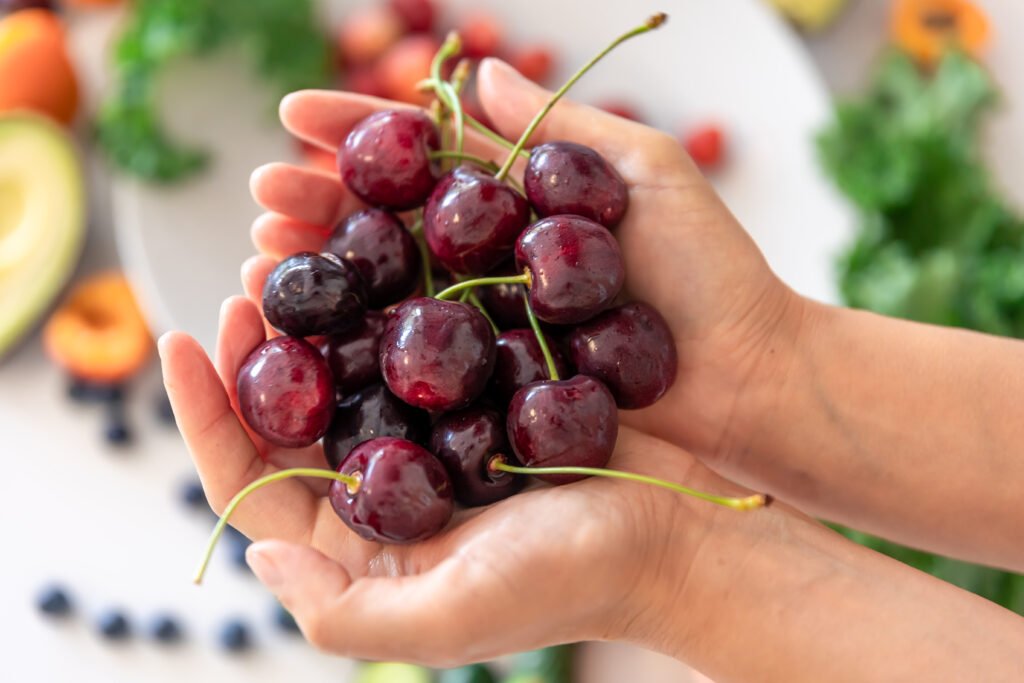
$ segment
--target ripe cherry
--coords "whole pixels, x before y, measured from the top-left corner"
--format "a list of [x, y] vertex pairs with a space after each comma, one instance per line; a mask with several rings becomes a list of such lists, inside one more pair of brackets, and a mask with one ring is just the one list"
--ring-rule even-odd
[[246, 423], [258, 434], [269, 442], [282, 447], [294, 448], [312, 445], [327, 431], [335, 406], [335, 390], [327, 363], [316, 348], [304, 340], [285, 335], [264, 342], [249, 355], [241, 367], [237, 379], [238, 404]]
[[328, 496], [332, 507], [345, 524], [366, 540], [390, 543], [409, 543], [424, 540], [436, 534], [448, 523], [453, 511], [453, 491], [448, 475], [439, 460], [421, 446], [402, 439], [383, 437], [364, 442], [355, 448], [336, 471], [342, 474], [357, 476], [358, 484], [355, 488], [339, 481], [332, 482]]
[[[534, 382], [549, 379], [547, 365], [536, 335], [532, 329], [513, 329], [501, 333], [497, 336], [495, 369], [491, 379], [490, 393], [499, 404], [506, 407], [516, 392], [522, 387]], [[548, 344], [560, 378], [568, 375], [567, 367], [562, 356], [549, 339]]]
[[[617, 412], [614, 399], [608, 389], [598, 381], [583, 374], [567, 380], [537, 382], [518, 390], [510, 404], [507, 419], [508, 436], [517, 457], [527, 467], [571, 466], [601, 468], [607, 464], [613, 452], [618, 432]], [[553, 484], [564, 484], [584, 478], [580, 475], [558, 474], [537, 476]]]
[[[481, 301], [491, 317], [501, 329], [525, 328], [529, 327], [529, 321], [526, 314], [524, 302], [525, 288], [522, 284], [512, 283], [503, 283], [485, 287], [481, 287], [476, 290]], [[488, 274], [490, 276], [513, 276], [519, 274], [513, 262], [509, 262]]]
[[[602, 381], [612, 393], [619, 408], [634, 409], [650, 406], [667, 392], [675, 380], [677, 372], [677, 350], [671, 333], [665, 320], [653, 307], [641, 302], [634, 302], [611, 309], [584, 323], [569, 333], [569, 342], [572, 361], [580, 373], [594, 377]], [[501, 367], [500, 337], [499, 340], [499, 359], [497, 368]]]
[[436, 13], [433, 0], [390, 0], [390, 6], [403, 20], [410, 32], [419, 33], [427, 33], [433, 29]]
[[439, 149], [439, 135], [437, 127], [424, 111], [414, 109], [382, 111], [372, 114], [355, 125], [338, 151], [338, 163], [342, 179], [351, 191], [370, 205], [395, 210], [407, 210], [422, 205], [436, 184], [439, 167], [429, 154]]
[[368, 311], [360, 323], [340, 334], [327, 336], [321, 349], [330, 368], [339, 395], [346, 396], [380, 380], [379, 349], [387, 315], [376, 311]]
[[621, 291], [625, 275], [621, 252], [615, 239], [608, 230], [599, 224], [583, 217], [570, 215], [559, 215], [545, 218], [533, 224], [519, 238], [516, 245], [516, 262], [520, 269], [528, 269], [531, 281], [529, 295], [530, 304], [539, 319], [554, 324], [575, 324], [591, 318], [609, 305]]
[[500, 455], [511, 461], [511, 451], [506, 437], [503, 417], [497, 411], [475, 407], [457, 412], [446, 414], [434, 425], [430, 440], [430, 449], [442, 463], [447, 471], [454, 487], [455, 498], [460, 504], [470, 507], [487, 505], [507, 497], [521, 490], [525, 484], [525, 477], [488, 469], [488, 464], [493, 457]]
[[495, 359], [495, 337], [489, 323], [477, 309], [465, 304], [428, 298], [416, 298], [401, 304], [390, 315], [381, 341], [380, 356], [382, 374], [390, 390], [400, 399], [411, 405], [433, 411], [447, 411], [465, 407], [483, 392], [493, 370]]
[[524, 177], [524, 186], [528, 199], [540, 216], [571, 214], [586, 217], [611, 229], [619, 223], [627, 210], [629, 197], [626, 183], [612, 165], [593, 149], [573, 142], [556, 141], [537, 145], [531, 152]]
[[420, 259], [415, 239], [404, 225], [394, 214], [378, 209], [371, 208], [354, 213], [337, 226], [325, 245], [324, 250], [352, 262], [359, 270], [366, 285], [368, 299], [367, 304], [370, 308], [379, 309], [399, 301], [412, 293], [419, 281]]
[[322, 255], [309, 252], [302, 252], [289, 257], [280, 262], [268, 276], [262, 292], [263, 311], [266, 318], [277, 329], [292, 336], [303, 337], [341, 332], [358, 323], [365, 310], [366, 293], [365, 286], [357, 268], [350, 262], [330, 254]]
[[350, 396], [345, 397], [337, 406], [332, 422], [324, 438], [324, 450], [327, 461], [335, 470], [355, 447], [365, 441], [379, 437], [395, 437], [418, 443], [425, 443], [430, 431], [430, 420], [426, 413], [399, 400], [381, 384], [373, 384]]
[[424, 209], [424, 235], [431, 250], [439, 262], [452, 272], [464, 274], [480, 275], [492, 269], [510, 256], [517, 238], [529, 222], [530, 210], [526, 199], [510, 186], [481, 170], [461, 165], [442, 178], [432, 192]]
[[725, 153], [724, 149], [725, 145], [723, 131], [718, 125], [708, 124], [699, 127], [685, 134], [683, 138], [683, 144], [687, 152], [696, 164], [703, 169], [712, 169], [721, 164]]

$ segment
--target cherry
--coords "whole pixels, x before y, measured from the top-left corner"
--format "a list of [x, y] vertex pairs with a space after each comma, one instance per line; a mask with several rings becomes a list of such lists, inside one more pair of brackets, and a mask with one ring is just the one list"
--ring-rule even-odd
[[434, 24], [436, 12], [433, 0], [390, 0], [390, 6], [402, 18], [410, 32], [419, 33], [426, 33], [431, 31]]
[[447, 411], [465, 407], [483, 392], [493, 370], [495, 359], [495, 338], [491, 326], [477, 308], [464, 304], [428, 298], [415, 298], [401, 304], [390, 315], [381, 341], [380, 360], [383, 377], [389, 388], [397, 397], [411, 405], [433, 411]]
[[268, 276], [263, 289], [263, 311], [266, 318], [277, 329], [292, 336], [303, 337], [342, 332], [357, 323], [362, 317], [365, 307], [366, 295], [365, 286], [357, 268], [350, 262], [330, 254], [320, 255], [309, 252], [300, 252], [281, 261]]
[[453, 511], [453, 491], [448, 475], [439, 460], [421, 446], [406, 440], [388, 437], [381, 437], [364, 442], [356, 447], [337, 470], [339, 474], [357, 476], [358, 485], [354, 488], [340, 481], [332, 482], [328, 496], [331, 504], [338, 516], [354, 531], [366, 540], [390, 543], [409, 543], [424, 540], [436, 534], [448, 523]]
[[599, 224], [581, 216], [559, 215], [545, 218], [533, 224], [519, 238], [516, 245], [516, 262], [520, 269], [528, 269], [531, 281], [529, 295], [530, 304], [539, 319], [556, 324], [575, 324], [591, 318], [610, 304], [621, 291], [625, 277], [623, 261], [617, 242], [608, 230]]
[[593, 149], [573, 142], [556, 141], [537, 145], [531, 152], [524, 176], [524, 186], [528, 199], [539, 215], [573, 214], [583, 216], [612, 229], [620, 222], [628, 207], [628, 190], [625, 182], [612, 165]]
[[[677, 372], [677, 349], [665, 319], [652, 307], [640, 301], [612, 308], [569, 332], [570, 356], [581, 374], [590, 375], [602, 381], [613, 394], [619, 408], [634, 409], [646, 407], [653, 404], [667, 392], [675, 380]], [[497, 372], [501, 367], [500, 339]]]
[[371, 205], [394, 210], [407, 210], [422, 205], [436, 183], [439, 168], [429, 155], [439, 149], [439, 133], [437, 127], [424, 111], [414, 109], [381, 111], [368, 116], [353, 127], [338, 153], [338, 164], [342, 179], [348, 188], [361, 199]]
[[405, 31], [405, 22], [395, 10], [385, 5], [374, 4], [355, 8], [346, 17], [338, 32], [337, 39], [337, 46], [345, 65], [359, 65], [369, 63], [379, 58], [396, 42], [400, 39]]
[[360, 323], [340, 334], [328, 336], [321, 348], [330, 368], [337, 390], [343, 397], [380, 380], [379, 350], [380, 342], [386, 321], [386, 315], [380, 312], [368, 311]]
[[324, 438], [324, 450], [327, 461], [335, 470], [355, 447], [365, 441], [379, 437], [394, 437], [424, 444], [430, 429], [429, 415], [399, 400], [381, 384], [373, 384], [352, 395], [345, 398], [338, 404], [331, 425]]
[[[514, 396], [508, 409], [507, 428], [509, 439], [519, 460], [528, 467], [551, 467], [566, 466], [600, 468], [605, 466], [611, 458], [617, 437], [618, 429], [617, 412], [613, 396], [600, 381], [584, 375], [578, 375], [568, 380], [536, 382], [520, 389]], [[580, 480], [583, 476], [570, 474], [546, 474], [537, 476], [555, 485]]]
[[443, 464], [453, 484], [455, 497], [459, 503], [468, 507], [487, 505], [507, 497], [521, 490], [525, 484], [525, 477], [488, 469], [488, 464], [493, 457], [501, 455], [508, 459], [511, 453], [506, 436], [504, 421], [498, 412], [484, 408], [475, 407], [445, 415], [434, 425], [430, 439], [430, 449]]
[[[505, 329], [529, 327], [529, 322], [525, 311], [524, 298], [525, 290], [523, 285], [515, 283], [502, 283], [480, 288], [476, 291], [481, 301], [499, 328]], [[496, 276], [512, 276], [518, 274], [512, 261], [488, 274]]]
[[497, 18], [490, 14], [482, 11], [475, 11], [467, 14], [462, 18], [457, 29], [462, 42], [462, 54], [467, 57], [480, 59], [497, 54], [502, 46], [503, 38], [503, 29]]
[[597, 105], [599, 109], [624, 119], [636, 122], [643, 122], [644, 118], [633, 104], [625, 100], [611, 99], [604, 101]]
[[335, 406], [335, 390], [327, 363], [315, 347], [304, 340], [285, 335], [266, 341], [249, 354], [239, 371], [237, 379], [238, 404], [245, 421], [257, 434], [275, 445], [291, 448], [304, 447], [314, 443], [327, 431]]
[[[507, 406], [516, 392], [525, 385], [538, 381], [549, 379], [546, 361], [533, 329], [514, 329], [503, 332], [496, 337], [496, 359], [494, 371], [491, 380], [490, 393], [500, 405]], [[565, 361], [549, 340], [548, 345], [560, 377], [568, 374]]]
[[441, 264], [455, 273], [479, 275], [491, 270], [511, 254], [517, 238], [529, 222], [530, 210], [526, 199], [510, 186], [481, 170], [461, 165], [442, 178], [432, 192], [424, 209], [424, 235], [431, 250]]
[[525, 77], [539, 84], [545, 83], [553, 70], [555, 58], [550, 47], [543, 45], [529, 45], [518, 49], [509, 56], [509, 63]]
[[371, 208], [354, 213], [339, 224], [328, 239], [324, 249], [352, 262], [358, 269], [366, 284], [369, 308], [379, 309], [403, 299], [412, 293], [418, 283], [420, 264], [418, 248], [414, 237], [395, 215], [385, 211]]
[[724, 136], [721, 128], [713, 124], [708, 124], [699, 127], [684, 135], [682, 142], [687, 152], [696, 164], [703, 169], [711, 169], [720, 165], [724, 156]]

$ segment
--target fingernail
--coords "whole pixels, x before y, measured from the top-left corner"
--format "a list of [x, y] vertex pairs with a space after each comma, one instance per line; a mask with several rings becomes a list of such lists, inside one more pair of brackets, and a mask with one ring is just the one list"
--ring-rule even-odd
[[158, 355], [162, 360], [165, 355], [165, 348], [168, 342], [172, 332], [165, 332], [158, 338], [157, 343], [157, 349]]
[[272, 589], [280, 585], [282, 581], [282, 576], [278, 566], [272, 557], [261, 548], [259, 544], [251, 544], [246, 551], [246, 561], [250, 568], [260, 581], [268, 587]]

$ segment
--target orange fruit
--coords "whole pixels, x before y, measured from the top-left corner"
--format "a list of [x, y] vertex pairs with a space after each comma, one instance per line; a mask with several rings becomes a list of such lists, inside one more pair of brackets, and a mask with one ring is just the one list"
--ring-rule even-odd
[[63, 26], [54, 14], [44, 9], [27, 9], [12, 13], [0, 21], [0, 112], [18, 109], [27, 109], [46, 114], [66, 125], [72, 121], [78, 106], [78, 90], [76, 77], [65, 48]]
[[979, 58], [988, 44], [990, 36], [990, 26], [987, 17], [978, 5], [968, 0], [896, 0], [893, 7], [892, 24], [892, 34], [896, 44], [921, 64], [934, 65], [949, 48], [960, 49], [975, 58]]

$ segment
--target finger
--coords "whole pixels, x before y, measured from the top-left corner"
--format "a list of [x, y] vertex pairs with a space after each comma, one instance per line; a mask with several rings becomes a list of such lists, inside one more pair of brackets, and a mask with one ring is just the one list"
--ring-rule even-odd
[[[236, 415], [240, 415], [237, 397], [237, 378], [239, 370], [250, 353], [266, 339], [265, 327], [259, 311], [250, 299], [236, 295], [223, 301], [220, 313], [219, 328], [215, 358], [215, 366], [229, 399], [232, 409]], [[267, 444], [242, 421], [241, 422], [251, 441], [264, 458]]]
[[307, 251], [320, 252], [329, 233], [322, 227], [303, 222], [284, 215], [268, 213], [260, 216], [254, 221], [251, 231], [251, 237], [254, 244], [261, 253], [274, 259], [282, 259], [287, 256], [298, 252]]
[[[210, 504], [219, 515], [235, 494], [255, 479], [277, 470], [274, 466], [264, 462], [240, 423], [231, 405], [220, 378], [197, 341], [182, 333], [173, 332], [160, 337], [158, 348], [163, 368], [164, 382], [179, 428], [195, 464]], [[317, 511], [317, 499], [298, 480], [284, 480], [256, 492], [239, 507], [230, 522], [253, 539], [270, 535], [304, 541], [309, 538]]]
[[290, 216], [300, 221], [330, 228], [342, 217], [364, 207], [362, 203], [345, 189], [337, 175], [277, 162], [264, 165], [256, 169], [250, 177], [250, 191], [256, 202], [269, 211]]
[[[269, 274], [277, 264], [275, 260], [266, 256], [258, 255], [248, 258], [241, 266], [241, 277], [243, 290], [248, 298], [255, 303], [258, 307], [262, 307], [262, 290]], [[279, 336], [279, 332], [264, 319], [267, 339]]]

